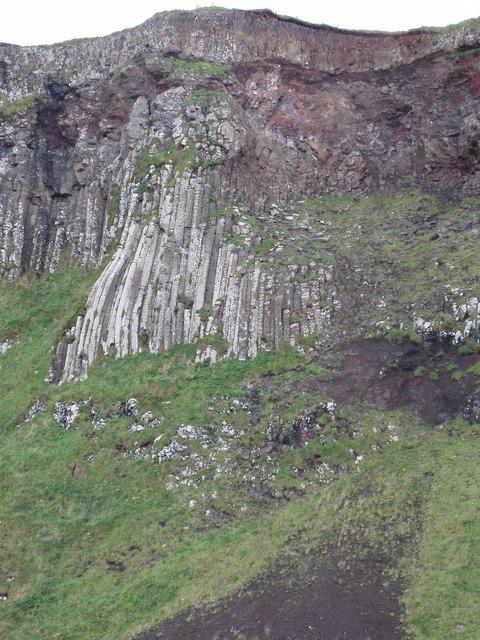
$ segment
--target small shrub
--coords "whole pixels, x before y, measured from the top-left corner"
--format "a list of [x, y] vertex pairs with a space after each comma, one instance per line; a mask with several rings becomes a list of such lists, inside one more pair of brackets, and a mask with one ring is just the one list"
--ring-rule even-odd
[[190, 309], [193, 307], [194, 299], [190, 296], [185, 295], [182, 295], [178, 296], [178, 303], [183, 304], [185, 308]]
[[135, 191], [137, 195], [142, 196], [148, 191], [151, 189], [148, 184], [142, 183], [136, 187]]
[[458, 352], [459, 355], [462, 356], [470, 355], [480, 353], [480, 342], [470, 339], [468, 339], [464, 344], [459, 347]]
[[308, 336], [300, 335], [298, 339], [298, 343], [302, 346], [306, 348], [315, 348], [316, 344], [323, 340], [325, 336], [320, 333], [314, 333]]
[[174, 58], [172, 60], [172, 65], [175, 72], [184, 75], [217, 76], [224, 75], [229, 69], [229, 65], [219, 65], [203, 60], [186, 60]]
[[399, 369], [399, 365], [398, 361], [394, 360], [389, 360], [386, 365], [386, 369], [389, 370], [397, 370]]
[[201, 108], [204, 113], [209, 112], [213, 106], [219, 104], [227, 98], [227, 94], [223, 89], [215, 90], [207, 90], [203, 89], [203, 90], [194, 91], [186, 102], [186, 106], [196, 106]]
[[464, 50], [457, 50], [452, 53], [453, 57], [458, 61], [462, 61], [470, 59], [480, 55], [480, 47], [473, 48]]
[[11, 118], [21, 113], [27, 109], [35, 100], [35, 96], [31, 95], [28, 95], [13, 101], [7, 100], [2, 103], [0, 107], [0, 117], [6, 119]]
[[244, 243], [245, 237], [242, 235], [234, 233], [230, 233], [225, 236], [225, 240], [227, 243], [239, 248], [244, 246]]
[[432, 326], [435, 330], [447, 333], [453, 333], [458, 329], [458, 324], [454, 317], [450, 313], [444, 312], [439, 312], [436, 316]]
[[387, 334], [386, 339], [390, 342], [396, 344], [400, 344], [407, 339], [411, 342], [415, 344], [420, 344], [422, 340], [421, 335], [412, 328], [401, 328], [397, 329], [393, 329]]
[[480, 363], [476, 363], [476, 364], [472, 366], [467, 370], [469, 374], [474, 374], [472, 375], [480, 376]]
[[206, 323], [207, 322], [211, 314], [211, 309], [210, 305], [206, 305], [200, 309], [195, 312], [199, 315], [201, 322]]
[[226, 354], [228, 350], [228, 343], [223, 336], [222, 332], [217, 332], [217, 333], [208, 335], [202, 338], [197, 342], [198, 348], [203, 349], [208, 346], [215, 350], [220, 357]]
[[273, 239], [269, 238], [262, 238], [259, 244], [254, 245], [253, 249], [257, 256], [265, 257], [269, 254], [275, 243]]

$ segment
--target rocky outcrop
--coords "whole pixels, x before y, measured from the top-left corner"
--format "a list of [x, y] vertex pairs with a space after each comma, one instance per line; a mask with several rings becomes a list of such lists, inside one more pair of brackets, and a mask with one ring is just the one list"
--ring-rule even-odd
[[142, 26], [103, 38], [42, 47], [0, 46], [0, 273], [13, 280], [30, 268], [40, 273], [68, 265], [99, 269], [99, 275], [83, 311], [58, 346], [54, 377], [58, 381], [84, 375], [100, 349], [117, 357], [143, 349], [157, 352], [175, 343], [199, 341], [198, 359], [215, 359], [226, 352], [245, 358], [285, 342], [320, 334], [338, 307], [347, 308], [338, 273], [349, 266], [292, 259], [279, 265], [264, 258], [276, 217], [288, 214], [276, 205], [312, 196], [419, 188], [453, 196], [479, 193], [480, 67], [478, 23], [446, 33], [422, 30], [403, 34], [354, 33], [280, 18], [266, 11], [205, 10], [158, 14]]
[[68, 77], [77, 85], [104, 77], [130, 61], [137, 55], [152, 52], [157, 55], [178, 54], [187, 57], [210, 60], [217, 63], [252, 63], [278, 61], [330, 73], [376, 71], [406, 64], [437, 51], [448, 51], [478, 45], [479, 25], [475, 22], [444, 33], [426, 29], [415, 30], [405, 33], [356, 32], [303, 22], [292, 18], [278, 16], [267, 10], [252, 11], [230, 10], [212, 7], [192, 11], [172, 11], [157, 14], [140, 26], [101, 38], [76, 40], [49, 46], [18, 47], [13, 45], [2, 45], [6, 62], [2, 67], [3, 83], [24, 92], [42, 88], [44, 77], [61, 75]]
[[[256, 355], [260, 350], [274, 348], [300, 334], [309, 335], [319, 331], [329, 319], [329, 308], [333, 308], [335, 288], [331, 269], [323, 265], [312, 265], [306, 268], [293, 264], [281, 269], [269, 270], [259, 251], [264, 237], [254, 227], [247, 209], [228, 204], [215, 211], [216, 193], [228, 179], [223, 169], [213, 165], [179, 172], [172, 160], [159, 170], [151, 166], [141, 185], [149, 185], [141, 196], [127, 179], [119, 198], [118, 226], [123, 225], [117, 248], [94, 286], [86, 306], [86, 310], [58, 348], [57, 378], [64, 380], [86, 373], [88, 364], [93, 362], [100, 344], [106, 354], [121, 356], [147, 348], [155, 353], [179, 342], [203, 341], [198, 357], [214, 360], [223, 353], [231, 353], [243, 358]], [[239, 125], [235, 130], [229, 108], [220, 102], [219, 112], [230, 116], [223, 121], [212, 111], [204, 119], [215, 127], [217, 144], [222, 130], [225, 134], [221, 149], [208, 149], [215, 161], [222, 162], [222, 156], [242, 147], [245, 129]], [[180, 144], [193, 144], [191, 137], [184, 140], [182, 123], [178, 122], [180, 156], [191, 152]], [[303, 281], [298, 279], [299, 274], [307, 277]]]

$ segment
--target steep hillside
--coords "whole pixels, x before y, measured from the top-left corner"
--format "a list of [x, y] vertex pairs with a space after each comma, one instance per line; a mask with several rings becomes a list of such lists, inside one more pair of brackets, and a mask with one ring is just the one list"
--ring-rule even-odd
[[478, 246], [480, 233], [480, 22], [475, 19], [457, 27], [395, 34], [350, 32], [302, 23], [267, 12], [213, 9], [158, 14], [141, 26], [108, 37], [41, 47], [0, 46], [0, 427], [2, 431], [0, 541], [0, 633], [6, 639], [121, 640], [242, 638], [371, 640], [477, 638], [480, 632], [478, 534], [480, 322]]

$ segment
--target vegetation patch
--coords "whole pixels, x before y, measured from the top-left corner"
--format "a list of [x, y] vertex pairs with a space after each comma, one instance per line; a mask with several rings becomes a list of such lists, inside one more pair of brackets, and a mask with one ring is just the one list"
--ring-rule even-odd
[[475, 47], [473, 48], [461, 49], [457, 50], [452, 53], [453, 57], [457, 60], [462, 61], [468, 60], [477, 57], [480, 53], [480, 47]]
[[26, 274], [13, 284], [0, 279], [0, 340], [13, 339], [14, 345], [5, 353], [0, 355], [0, 362], [2, 377], [0, 400], [0, 424], [2, 428], [11, 428], [19, 421], [34, 400], [48, 396], [50, 392], [50, 386], [45, 381], [48, 377], [53, 358], [52, 348], [56, 345], [66, 328], [70, 327], [84, 306], [88, 292], [98, 273], [77, 269], [60, 269], [54, 275], [45, 275], [40, 279], [34, 274]]
[[149, 147], [145, 148], [137, 157], [134, 179], [142, 185], [150, 170], [153, 166], [156, 170], [168, 164], [172, 164], [176, 167], [176, 172], [180, 174], [190, 167], [196, 166], [196, 152], [193, 145], [182, 147], [173, 143], [164, 149], [159, 149], [156, 143], [152, 143]]
[[190, 296], [185, 295], [182, 295], [178, 296], [178, 302], [184, 306], [185, 308], [190, 309], [193, 307], [194, 299]]
[[394, 329], [390, 330], [386, 337], [389, 341], [393, 343], [398, 344], [402, 343], [404, 340], [408, 340], [414, 344], [420, 344], [422, 340], [420, 334], [411, 327], [404, 327], [402, 328]]
[[[349, 333], [353, 330], [373, 336], [384, 335], [393, 327], [412, 325], [410, 336], [415, 343], [421, 337], [413, 327], [413, 319], [419, 317], [428, 322], [433, 330], [451, 334], [463, 329], [463, 325], [454, 319], [452, 304], [478, 295], [480, 272], [475, 259], [478, 238], [476, 216], [479, 198], [468, 198], [458, 203], [450, 203], [426, 194], [413, 192], [394, 195], [323, 197], [318, 199], [302, 200], [293, 205], [280, 204], [272, 207], [267, 216], [258, 215], [254, 223], [261, 229], [253, 232], [254, 236], [272, 241], [270, 247], [263, 243], [262, 267], [275, 270], [294, 265], [301, 267], [293, 280], [300, 283], [323, 278], [322, 273], [330, 273], [356, 301], [356, 319], [353, 327], [350, 316], [345, 315]], [[406, 338], [393, 330], [390, 339]]]
[[[387, 411], [350, 398], [340, 409], [321, 393], [323, 381], [337, 385], [332, 365], [338, 356], [300, 353], [287, 344], [243, 362], [229, 357], [213, 365], [195, 364], [197, 350], [210, 346], [225, 356], [228, 346], [221, 332], [189, 345], [176, 345], [163, 354], [144, 353], [119, 359], [103, 355], [90, 367], [88, 380], [56, 387], [46, 383], [56, 344], [81, 310], [97, 273], [64, 268], [52, 275], [23, 277], [14, 284], [0, 282], [0, 338], [14, 343], [0, 358], [0, 427], [3, 433], [0, 454], [0, 536], [2, 548], [0, 635], [7, 640], [47, 638], [120, 640], [194, 605], [202, 607], [238, 590], [280, 561], [302, 566], [304, 558], [340, 562], [346, 570], [369, 557], [382, 567], [384, 579], [402, 584], [406, 630], [418, 640], [454, 640], [460, 627], [463, 639], [476, 640], [480, 623], [477, 595], [480, 589], [478, 487], [480, 480], [480, 448], [476, 426], [459, 418], [432, 428], [405, 411]], [[478, 211], [476, 199], [452, 205], [418, 193], [370, 198], [325, 198], [284, 206], [268, 229], [261, 217], [235, 219], [248, 225], [252, 245], [264, 246], [262, 258], [276, 269], [301, 255], [307, 269], [312, 261], [360, 275], [358, 288], [367, 302], [355, 317], [363, 332], [373, 316], [399, 328], [388, 334], [392, 342], [419, 341], [420, 335], [404, 320], [420, 310], [448, 330], [457, 326], [444, 308], [446, 291], [456, 288], [466, 296], [478, 293], [478, 236], [473, 232]], [[417, 385], [429, 385], [441, 376], [480, 376], [470, 341], [459, 368], [433, 345], [428, 367], [392, 368], [386, 375], [400, 375]], [[178, 167], [184, 162], [177, 149], [149, 148], [138, 169], [141, 185], [150, 169], [171, 161]], [[65, 405], [75, 405], [78, 415], [67, 430], [54, 416]], [[21, 419], [39, 399], [45, 409], [27, 422]], [[131, 397], [139, 401], [136, 415], [125, 409]], [[197, 312], [204, 323], [212, 311], [206, 306]], [[313, 335], [303, 341], [308, 350], [319, 336]], [[194, 302], [186, 297], [181, 304], [191, 309]]]
[[148, 179], [149, 173], [152, 168], [159, 169], [171, 164], [174, 168], [174, 176], [170, 182], [169, 187], [173, 187], [178, 176], [180, 176], [189, 169], [196, 169], [202, 166], [208, 166], [210, 163], [206, 160], [200, 158], [192, 140], [189, 145], [183, 146], [178, 145], [172, 142], [167, 148], [161, 150], [157, 148], [157, 144], [153, 143], [138, 154], [134, 175], [134, 179], [137, 183], [136, 192], [141, 195], [150, 190], [151, 186]]
[[181, 75], [206, 76], [221, 76], [227, 73], [229, 69], [229, 65], [220, 65], [204, 60], [188, 60], [177, 58], [172, 58], [171, 61], [172, 66], [175, 72]]
[[474, 27], [478, 25], [480, 21], [480, 18], [471, 18], [455, 24], [448, 25], [441, 27], [424, 27], [428, 30], [435, 31], [442, 35], [468, 28]]
[[467, 341], [458, 348], [458, 355], [463, 356], [480, 353], [480, 342], [472, 339], [468, 339]]
[[235, 205], [227, 204], [223, 208], [216, 210], [212, 210], [208, 212], [208, 217], [212, 219], [220, 217], [224, 217], [228, 215], [234, 215], [239, 211]]
[[36, 96], [32, 95], [28, 95], [23, 97], [16, 100], [10, 100], [6, 99], [0, 100], [0, 118], [7, 119], [12, 118], [20, 114], [25, 111], [35, 102]]
[[120, 208], [120, 189], [115, 185], [112, 189], [107, 207], [107, 228], [110, 228], [114, 223], [119, 214]]
[[209, 90], [207, 89], [199, 89], [191, 93], [186, 102], [186, 106], [195, 106], [200, 107], [203, 113], [208, 113], [211, 109], [227, 99], [228, 95], [224, 89]]
[[210, 305], [206, 305], [200, 309], [199, 308], [196, 312], [199, 316], [201, 321], [204, 323], [208, 322], [208, 320], [211, 314], [212, 310]]

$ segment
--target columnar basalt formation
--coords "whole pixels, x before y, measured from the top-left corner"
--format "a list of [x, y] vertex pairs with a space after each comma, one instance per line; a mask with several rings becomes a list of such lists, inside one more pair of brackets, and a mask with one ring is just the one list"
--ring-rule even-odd
[[[320, 303], [333, 305], [334, 290], [331, 269], [314, 265], [308, 271], [310, 279], [306, 282], [295, 282], [295, 275], [308, 272], [295, 265], [274, 271], [265, 269], [252, 249], [248, 223], [234, 222], [234, 211], [209, 220], [206, 205], [211, 188], [207, 171], [196, 174], [186, 170], [170, 192], [167, 185], [172, 178], [172, 169], [166, 168], [159, 177], [159, 187], [147, 204], [142, 203], [140, 216], [135, 208], [136, 194], [126, 198], [130, 206], [118, 248], [98, 279], [88, 300], [85, 316], [80, 317], [64, 343], [58, 347], [63, 370], [62, 379], [86, 372], [86, 365], [94, 360], [99, 344], [106, 353], [118, 356], [137, 351], [142, 347], [158, 352], [178, 342], [191, 342], [204, 338], [204, 355], [214, 360], [224, 345], [209, 341], [208, 336], [224, 337], [226, 350], [242, 358], [256, 355], [263, 348], [276, 348], [284, 341], [293, 339], [301, 330], [306, 335], [319, 331], [329, 318], [329, 311]], [[240, 248], [232, 243], [232, 237], [246, 244]]]
[[443, 33], [423, 29], [403, 34], [355, 33], [283, 19], [264, 11], [247, 12], [218, 10], [161, 13], [137, 28], [102, 38], [42, 47], [0, 46], [0, 274], [13, 280], [28, 270], [51, 271], [68, 264], [100, 269], [84, 311], [59, 343], [53, 377], [57, 382], [84, 375], [100, 349], [117, 357], [146, 348], [156, 353], [175, 343], [199, 341], [199, 359], [230, 353], [242, 358], [321, 332], [353, 305], [341, 286], [346, 272], [353, 283], [357, 273], [347, 264], [293, 260], [280, 263], [265, 258], [271, 226], [283, 204], [328, 193], [361, 195], [383, 190], [422, 189], [455, 198], [480, 192], [480, 89], [479, 22]]

